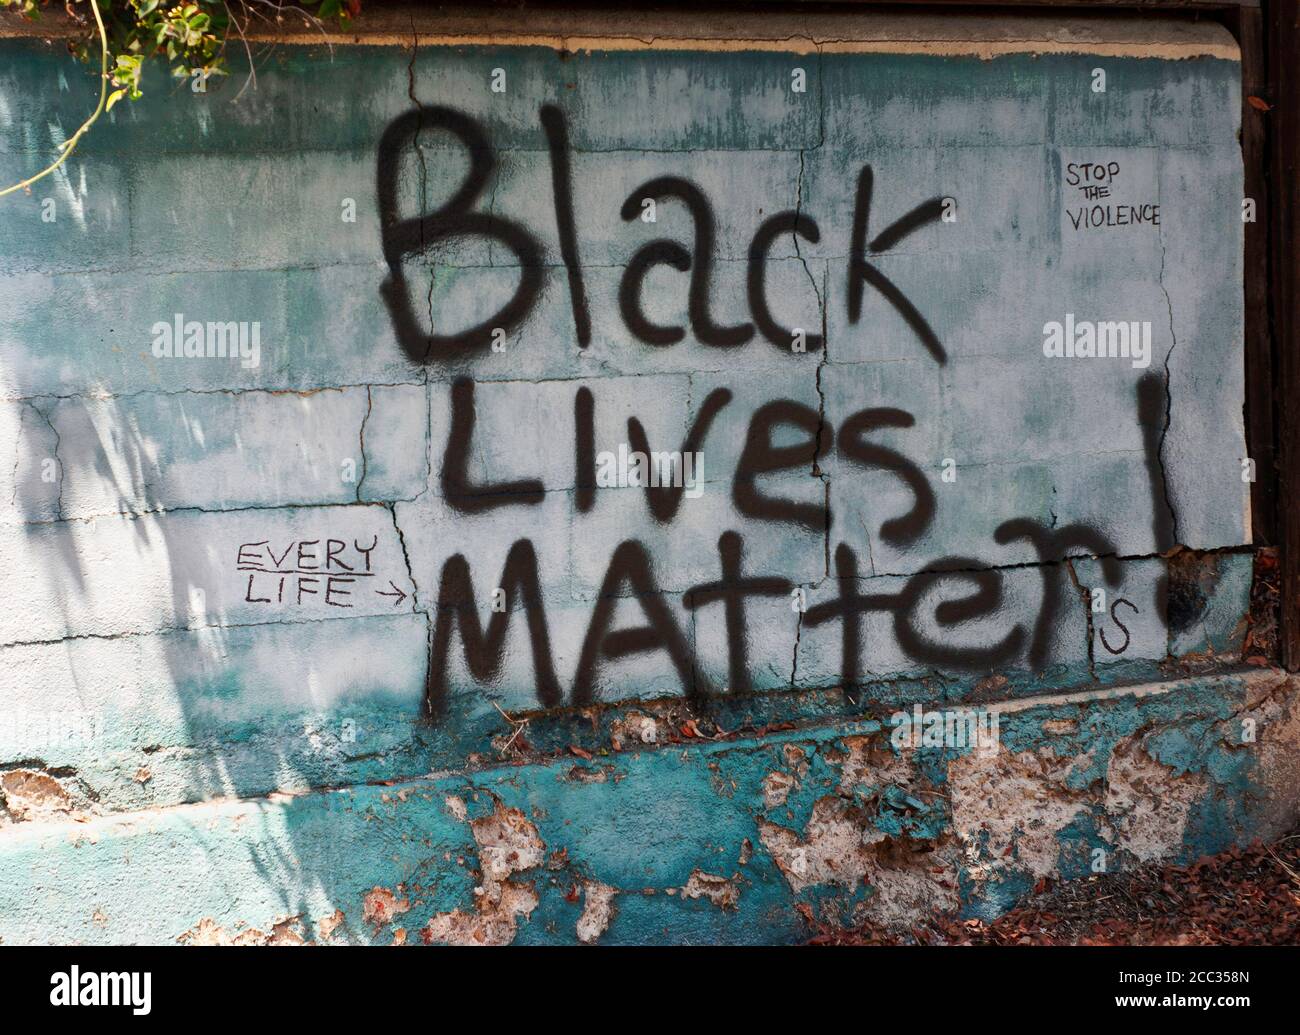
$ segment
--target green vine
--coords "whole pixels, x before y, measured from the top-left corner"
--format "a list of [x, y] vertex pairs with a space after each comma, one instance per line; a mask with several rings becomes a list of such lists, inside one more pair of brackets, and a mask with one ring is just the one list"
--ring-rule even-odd
[[[275, 27], [285, 16], [305, 18], [318, 24], [336, 20], [345, 29], [360, 11], [361, 0], [299, 0], [295, 3], [282, 3], [274, 0], [186, 0], [170, 4], [160, 0], [97, 0], [109, 51], [109, 74], [112, 85], [133, 101], [141, 97], [144, 73], [150, 58], [164, 57], [174, 79], [227, 75], [226, 53], [229, 42], [243, 40], [244, 32], [261, 21]], [[72, 49], [85, 61], [99, 57], [100, 39], [86, 12], [90, 0], [67, 0], [64, 8], [71, 18], [88, 29], [85, 38], [74, 43]], [[16, 10], [27, 18], [36, 19], [50, 0], [0, 0], [0, 8]]]
[[[141, 84], [148, 60], [157, 57], [165, 58], [173, 78], [183, 80], [226, 75], [226, 47], [232, 36], [241, 40], [250, 57], [245, 29], [259, 20], [276, 26], [288, 12], [318, 25], [335, 18], [343, 29], [360, 12], [361, 0], [299, 0], [295, 5], [272, 0], [186, 0], [165, 7], [162, 0], [66, 0], [64, 9], [72, 20], [88, 29], [85, 38], [73, 42], [71, 50], [87, 62], [99, 59], [100, 96], [95, 110], [73, 136], [60, 145], [58, 158], [39, 173], [0, 191], [0, 197], [26, 189], [61, 166], [103, 112], [110, 110], [124, 96], [134, 101], [142, 96]], [[25, 18], [36, 20], [50, 0], [0, 0], [0, 10], [18, 11]], [[88, 5], [94, 24], [81, 13]]]

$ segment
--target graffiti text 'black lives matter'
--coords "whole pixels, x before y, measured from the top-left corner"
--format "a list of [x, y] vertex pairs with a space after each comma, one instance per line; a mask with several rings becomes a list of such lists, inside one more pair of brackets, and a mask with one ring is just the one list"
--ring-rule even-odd
[[[488, 350], [496, 337], [518, 328], [531, 313], [542, 290], [544, 253], [538, 233], [522, 223], [478, 208], [496, 167], [496, 153], [484, 128], [469, 115], [446, 106], [430, 106], [406, 112], [388, 125], [379, 144], [377, 185], [383, 249], [389, 275], [380, 289], [399, 342], [410, 359], [424, 363], [454, 359]], [[781, 211], [763, 220], [753, 234], [747, 257], [746, 297], [752, 321], [724, 326], [716, 320], [712, 307], [712, 280], [715, 266], [716, 218], [706, 191], [686, 178], [667, 175], [648, 180], [626, 197], [619, 214], [624, 221], [636, 219], [647, 202], [673, 201], [685, 208], [693, 225], [690, 247], [668, 237], [648, 242], [632, 255], [619, 281], [617, 307], [625, 326], [636, 340], [654, 347], [670, 346], [686, 338], [686, 327], [654, 323], [645, 313], [643, 290], [646, 277], [656, 265], [690, 274], [686, 309], [692, 335], [703, 345], [724, 349], [744, 346], [759, 336], [778, 348], [814, 352], [824, 348], [824, 335], [782, 327], [771, 313], [765, 277], [771, 246], [785, 233], [816, 244], [822, 237], [817, 221], [801, 211]], [[512, 296], [493, 313], [461, 330], [441, 330], [431, 298], [414, 298], [404, 265], [408, 258], [433, 252], [455, 240], [491, 241], [515, 257], [518, 278]], [[924, 201], [868, 239], [874, 172], [869, 164], [861, 169], [854, 194], [846, 285], [847, 313], [850, 325], [860, 321], [864, 286], [870, 285], [902, 317], [931, 356], [942, 365], [947, 353], [919, 308], [869, 258], [884, 253], [921, 228], [942, 218], [943, 198]], [[546, 104], [539, 111], [550, 158], [553, 214], [559, 251], [567, 274], [575, 337], [580, 348], [591, 344], [591, 317], [575, 222], [568, 124], [562, 111]], [[418, 141], [440, 131], [457, 139], [469, 159], [469, 169], [451, 197], [432, 212], [402, 219], [398, 203], [401, 159]]]

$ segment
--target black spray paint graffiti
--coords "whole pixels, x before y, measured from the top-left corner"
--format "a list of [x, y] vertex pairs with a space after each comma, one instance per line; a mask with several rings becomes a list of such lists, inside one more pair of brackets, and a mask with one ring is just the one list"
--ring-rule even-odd
[[[489, 349], [495, 329], [511, 331], [529, 317], [542, 288], [543, 246], [530, 227], [477, 209], [497, 161], [485, 132], [473, 119], [448, 107], [409, 111], [387, 127], [379, 147], [378, 184], [384, 254], [390, 273], [381, 290], [400, 343], [410, 358], [426, 363], [456, 359]], [[861, 682], [862, 618], [873, 611], [892, 613], [895, 638], [908, 656], [921, 664], [967, 671], [988, 671], [1025, 657], [1036, 671], [1049, 661], [1051, 632], [1068, 585], [1063, 560], [1078, 554], [1099, 557], [1106, 584], [1117, 587], [1122, 573], [1112, 541], [1084, 524], [1055, 528], [1023, 516], [1005, 521], [994, 534], [1000, 546], [1022, 541], [1032, 546], [1042, 574], [1044, 596], [1030, 630], [1017, 623], [998, 640], [975, 648], [934, 641], [923, 632], [922, 604], [942, 585], [970, 586], [969, 594], [937, 603], [929, 617], [943, 631], [994, 615], [1003, 607], [1003, 572], [973, 557], [945, 556], [910, 576], [897, 593], [862, 593], [857, 556], [845, 542], [834, 550], [835, 597], [806, 610], [801, 620], [811, 628], [840, 622], [842, 685], [849, 689]], [[774, 494], [759, 485], [764, 475], [811, 469], [835, 447], [849, 466], [894, 476], [912, 493], [911, 508], [882, 522], [876, 532], [885, 543], [902, 548], [918, 542], [934, 521], [937, 497], [923, 471], [904, 455], [870, 440], [874, 431], [913, 428], [916, 416], [892, 407], [871, 407], [848, 416], [837, 432], [819, 412], [792, 399], [775, 399], [755, 409], [732, 481], [732, 503], [747, 518], [831, 533], [830, 508]], [[684, 177], [664, 176], [650, 179], [627, 197], [619, 213], [624, 221], [635, 219], [648, 201], [680, 203], [692, 221], [691, 247], [666, 237], [644, 244], [628, 261], [618, 287], [617, 308], [631, 335], [650, 347], [667, 347], [686, 339], [687, 327], [652, 323], [644, 311], [645, 276], [658, 264], [689, 274], [687, 315], [692, 336], [705, 346], [724, 349], [746, 345], [758, 335], [779, 348], [790, 348], [796, 332], [778, 325], [769, 307], [764, 276], [772, 244], [785, 233], [816, 244], [822, 233], [811, 215], [781, 211], [758, 226], [748, 251], [746, 294], [752, 322], [722, 324], [711, 307], [717, 225], [706, 193]], [[468, 559], [457, 553], [442, 568], [431, 642], [427, 698], [435, 716], [447, 707], [453, 632], [457, 629], [468, 670], [480, 683], [495, 680], [504, 665], [511, 616], [521, 611], [527, 626], [539, 704], [549, 708], [564, 702], [554, 664], [536, 551], [528, 539], [513, 543], [497, 585], [510, 606], [494, 609], [484, 629]], [[593, 607], [572, 685], [570, 704], [591, 703], [601, 663], [657, 651], [666, 653], [687, 695], [702, 699], [713, 691], [655, 579], [645, 544], [629, 539], [615, 548]], [[487, 239], [515, 257], [519, 278], [512, 296], [496, 313], [465, 330], [440, 332], [430, 305], [416, 306], [403, 264], [458, 239]], [[870, 260], [942, 216], [943, 198], [920, 204], [869, 239], [874, 173], [869, 164], [860, 170], [854, 198], [846, 298], [849, 323], [861, 320], [865, 287], [870, 286], [903, 318], [936, 364], [946, 364], [947, 352], [921, 311]], [[744, 574], [744, 540], [735, 530], [723, 530], [718, 541], [720, 576], [688, 588], [681, 599], [689, 612], [721, 604], [728, 642], [728, 688], [733, 692], [751, 689], [747, 645], [746, 601], [788, 595], [795, 587], [783, 576]], [[475, 422], [474, 382], [461, 378], [451, 388], [451, 428], [439, 478], [446, 503], [469, 516], [505, 506], [534, 506], [545, 497], [540, 479], [473, 485], [468, 473]], [[591, 342], [591, 316], [575, 222], [568, 126], [561, 110], [545, 105], [539, 113], [548, 146], [555, 225], [579, 348]], [[402, 220], [397, 209], [401, 155], [426, 132], [453, 135], [470, 159], [468, 173], [449, 199], [433, 212]], [[1166, 551], [1176, 539], [1159, 456], [1164, 414], [1164, 382], [1148, 373], [1138, 385], [1138, 409], [1153, 497], [1157, 549]], [[595, 506], [595, 396], [583, 385], [574, 392], [575, 507], [582, 515]], [[733, 394], [722, 387], [706, 397], [680, 449], [698, 451]], [[648, 513], [660, 524], [675, 520], [682, 498], [682, 486], [646, 486]], [[638, 603], [645, 624], [613, 628], [618, 600]], [[627, 419], [631, 448], [649, 453], [649, 440], [638, 418]], [[1110, 610], [1125, 639], [1118, 651], [1101, 635], [1110, 653], [1126, 651], [1130, 634], [1114, 613], [1122, 598]], [[823, 349], [823, 335], [808, 334], [805, 351]], [[803, 437], [793, 444], [775, 444], [793, 430]]]
[[[1097, 556], [1107, 586], [1119, 587], [1122, 573], [1115, 545], [1099, 530], [1079, 524], [1056, 528], [1023, 516], [1003, 522], [994, 533], [998, 545], [1024, 541], [1033, 547], [1043, 582], [1042, 599], [1030, 629], [1017, 622], [998, 640], [973, 648], [928, 638], [922, 629], [930, 619], [944, 631], [997, 615], [1003, 606], [1003, 571], [971, 556], [945, 556], [908, 577], [897, 593], [863, 593], [857, 554], [843, 542], [834, 551], [835, 597], [805, 610], [801, 621], [810, 628], [839, 621], [841, 637], [840, 678], [845, 689], [861, 684], [862, 621], [869, 612], [891, 612], [895, 639], [904, 652], [919, 664], [960, 671], [988, 672], [1026, 657], [1032, 670], [1041, 671], [1050, 660], [1050, 635], [1073, 581], [1063, 562], [1074, 556]], [[876, 530], [881, 539], [901, 547], [917, 542], [932, 525], [936, 511], [935, 493], [923, 471], [904, 455], [867, 440], [874, 429], [914, 427], [913, 415], [893, 408], [869, 408], [852, 415], [836, 430], [809, 408], [791, 400], [776, 400], [757, 408], [732, 480], [732, 500], [738, 512], [759, 520], [830, 531], [833, 516], [826, 508], [759, 491], [759, 475], [808, 470], [815, 456], [826, 456], [833, 446], [852, 468], [889, 473], [910, 488], [914, 500], [907, 512], [884, 519]], [[653, 651], [666, 652], [687, 695], [702, 700], [714, 692], [655, 578], [647, 547], [628, 539], [615, 549], [594, 604], [568, 703], [581, 705], [593, 702], [599, 664]], [[461, 643], [470, 672], [483, 683], [498, 677], [505, 659], [509, 610], [495, 612], [483, 633], [468, 560], [459, 553], [445, 562], [440, 582], [427, 689], [431, 710], [439, 715], [451, 694], [448, 674], [453, 628], [462, 629]], [[750, 690], [746, 602], [789, 595], [795, 584], [780, 574], [745, 574], [743, 537], [726, 529], [718, 538], [719, 577], [694, 584], [681, 595], [687, 612], [721, 604], [728, 647], [728, 690]], [[554, 670], [537, 558], [529, 539], [513, 544], [498, 584], [527, 620], [540, 704], [552, 707], [563, 699]], [[538, 504], [537, 482], [529, 480], [475, 489], [447, 503], [471, 513], [490, 508]], [[580, 487], [592, 453], [594, 397], [585, 385], [575, 391], [575, 461]], [[471, 445], [472, 413], [456, 415], [443, 459], [443, 470], [463, 471]], [[701, 447], [714, 417], [731, 402], [730, 391], [718, 389], [708, 397], [683, 446]], [[679, 490], [646, 486], [647, 510], [660, 523], [674, 519]], [[1115, 648], [1101, 629], [1102, 647], [1115, 656], [1127, 650], [1131, 636], [1116, 611], [1122, 606], [1138, 610], [1131, 602], [1119, 597], [1108, 612], [1125, 639]], [[619, 600], [638, 604], [646, 622], [630, 628], [611, 628]], [[1156, 438], [1145, 456], [1156, 500], [1165, 500]], [[968, 594], [939, 602], [928, 616], [921, 607], [937, 589], [970, 586]], [[804, 442], [774, 447], [773, 432], [792, 428], [804, 432]], [[474, 407], [468, 381], [453, 385], [453, 406]], [[1139, 400], [1161, 386], [1157, 374], [1145, 374], [1138, 388]]]
[[1117, 612], [1121, 605], [1125, 606], [1132, 610], [1135, 615], [1140, 613], [1139, 609], [1130, 601], [1124, 598], [1119, 598], [1112, 603], [1110, 610], [1110, 616], [1123, 634], [1124, 638], [1123, 643], [1118, 647], [1111, 647], [1104, 628], [1099, 630], [1099, 634], [1102, 645], [1108, 653], [1115, 656], [1122, 655], [1127, 649], [1131, 641], [1130, 631], [1119, 618]]
[[[450, 360], [490, 349], [495, 331], [511, 332], [530, 315], [542, 288], [543, 248], [537, 236], [524, 224], [476, 208], [496, 168], [496, 155], [483, 128], [468, 115], [444, 106], [430, 106], [409, 111], [389, 124], [379, 143], [377, 180], [383, 251], [390, 274], [380, 289], [400, 344], [410, 358], [422, 362]], [[624, 222], [639, 217], [644, 202], [674, 200], [683, 204], [693, 224], [692, 248], [668, 238], [643, 245], [629, 260], [618, 287], [618, 309], [627, 328], [639, 342], [663, 348], [684, 340], [686, 327], [653, 323], [645, 314], [641, 295], [646, 274], [659, 264], [690, 274], [687, 311], [692, 335], [706, 347], [731, 348], [747, 344], [759, 333], [774, 346], [789, 350], [796, 336], [794, 330], [781, 327], [772, 316], [764, 281], [771, 244], [787, 232], [816, 244], [821, 236], [817, 223], [807, 214], [786, 210], [769, 217], [757, 228], [748, 251], [746, 295], [753, 321], [723, 326], [712, 314], [712, 290], [716, 245], [716, 221], [706, 192], [686, 178], [664, 176], [647, 181], [629, 195], [619, 211]], [[426, 298], [422, 307], [412, 295], [405, 266], [408, 259], [433, 253], [455, 240], [483, 239], [503, 246], [517, 261], [519, 279], [512, 297], [496, 313], [466, 329], [440, 333]], [[854, 325], [861, 317], [864, 285], [871, 285], [903, 317], [932, 357], [945, 364], [946, 352], [923, 315], [896, 285], [866, 258], [887, 251], [916, 230], [941, 218], [943, 198], [931, 198], [893, 222], [868, 242], [873, 173], [869, 164], [861, 171], [856, 192], [847, 291], [848, 317]], [[571, 160], [566, 118], [557, 107], [546, 105], [538, 113], [548, 144], [552, 175], [552, 201], [560, 254], [567, 273], [576, 340], [581, 348], [591, 344], [591, 319], [574, 218]], [[450, 198], [434, 211], [412, 218], [400, 217], [399, 190], [402, 159], [425, 134], [447, 132], [459, 142], [469, 159], [469, 170]], [[802, 351], [819, 351], [825, 343], [822, 334], [805, 334]]]
[[[427, 362], [436, 346], [447, 356], [489, 348], [494, 328], [510, 329], [522, 322], [534, 304], [542, 283], [542, 250], [535, 236], [516, 223], [474, 209], [495, 168], [495, 155], [476, 121], [452, 109], [439, 106], [407, 112], [388, 126], [379, 145], [377, 180], [384, 256], [391, 274], [381, 290], [400, 343], [411, 358]], [[454, 335], [422, 331], [402, 265], [406, 256], [422, 254], [446, 242], [465, 237], [485, 238], [506, 247], [519, 261], [520, 279], [512, 298], [492, 317]], [[401, 154], [422, 131], [444, 130], [459, 139], [471, 161], [464, 180], [450, 199], [434, 212], [412, 219], [398, 219], [398, 187]]]
[[[390, 580], [383, 580], [374, 569], [372, 556], [378, 544], [378, 536], [373, 536], [370, 544], [333, 538], [290, 541], [277, 556], [276, 547], [267, 540], [239, 544], [236, 559], [236, 571], [248, 574], [244, 597], [245, 603], [302, 606], [313, 603], [312, 597], [328, 606], [347, 609], [355, 607], [356, 595], [370, 592], [393, 599], [394, 607], [403, 602], [408, 595]], [[370, 579], [377, 579], [376, 584], [365, 583]]]

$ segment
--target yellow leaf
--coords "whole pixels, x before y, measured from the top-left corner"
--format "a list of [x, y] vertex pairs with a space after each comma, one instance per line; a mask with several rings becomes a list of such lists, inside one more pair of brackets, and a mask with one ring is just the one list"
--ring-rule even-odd
[[119, 88], [111, 93], [108, 98], [105, 109], [106, 112], [110, 110], [114, 105], [126, 92], [125, 88]]

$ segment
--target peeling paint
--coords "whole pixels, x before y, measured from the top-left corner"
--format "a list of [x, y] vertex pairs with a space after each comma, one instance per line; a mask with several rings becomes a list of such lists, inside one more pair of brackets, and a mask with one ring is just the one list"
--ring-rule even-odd
[[698, 870], [692, 872], [686, 884], [680, 890], [682, 897], [689, 899], [706, 899], [719, 909], [736, 909], [741, 893], [738, 881], [734, 878], [728, 878]]
[[541, 866], [545, 859], [546, 846], [538, 834], [536, 826], [520, 810], [496, 801], [493, 812], [469, 823], [477, 847], [482, 883], [474, 889], [474, 911], [455, 910], [433, 916], [420, 934], [426, 944], [441, 943], [459, 945], [506, 945], [515, 939], [519, 917], [529, 917], [540, 902], [533, 884], [509, 880], [514, 874]]
[[92, 803], [66, 779], [56, 777], [35, 769], [15, 768], [0, 773], [0, 826], [7, 819], [17, 822], [48, 820], [59, 818], [81, 819], [94, 810]]
[[538, 834], [536, 826], [521, 811], [498, 802], [491, 815], [470, 822], [471, 828], [477, 847], [485, 885], [489, 892], [494, 885], [515, 873], [542, 865], [546, 846]]
[[616, 889], [608, 885], [593, 881], [585, 881], [582, 886], [583, 890], [583, 909], [578, 919], [575, 932], [578, 940], [584, 944], [594, 944], [608, 927], [613, 918], [615, 909], [613, 901], [617, 893]]
[[1036, 876], [1046, 876], [1056, 871], [1060, 850], [1059, 833], [1088, 809], [1092, 795], [1086, 788], [1072, 788], [1071, 779], [1091, 765], [1090, 757], [1058, 758], [1054, 747], [1044, 747], [1014, 754], [1003, 749], [990, 758], [974, 752], [956, 760], [949, 766], [948, 779], [951, 794], [953, 830], [966, 847], [969, 876], [976, 881], [995, 879], [1009, 867], [1024, 869]]
[[329, 942], [337, 930], [345, 924], [346, 918], [343, 910], [337, 909], [331, 914], [322, 918], [317, 925], [318, 940], [322, 942]]
[[539, 904], [539, 898], [532, 885], [505, 881], [494, 887], [492, 895], [485, 892], [477, 896], [475, 911], [469, 912], [458, 909], [434, 916], [420, 934], [425, 944], [503, 946], [515, 941], [519, 917], [529, 917]]
[[764, 777], [763, 786], [764, 804], [769, 809], [779, 807], [785, 804], [791, 791], [796, 785], [796, 778], [789, 774], [781, 771], [775, 771]]
[[399, 897], [399, 893], [389, 889], [376, 886], [363, 897], [363, 919], [377, 928], [390, 924], [397, 917], [409, 911], [412, 905], [407, 897]]
[[195, 946], [255, 946], [262, 945], [291, 946], [305, 944], [300, 917], [295, 916], [281, 918], [273, 922], [267, 931], [236, 924], [232, 931], [219, 925], [211, 918], [203, 918], [195, 926], [178, 937], [177, 941], [184, 945]]
[[760, 840], [796, 894], [816, 885], [835, 884], [852, 888], [862, 883], [871, 868], [874, 854], [870, 845], [884, 839], [885, 835], [876, 833], [870, 825], [869, 818], [863, 811], [842, 798], [827, 796], [817, 800], [803, 834], [767, 821], [759, 822]]
[[1108, 818], [1115, 828], [1117, 844], [1143, 863], [1173, 856], [1183, 843], [1189, 811], [1206, 791], [1208, 782], [1204, 775], [1189, 773], [1178, 774], [1147, 755], [1138, 738], [1130, 738], [1116, 746], [1108, 762], [1104, 805]]

